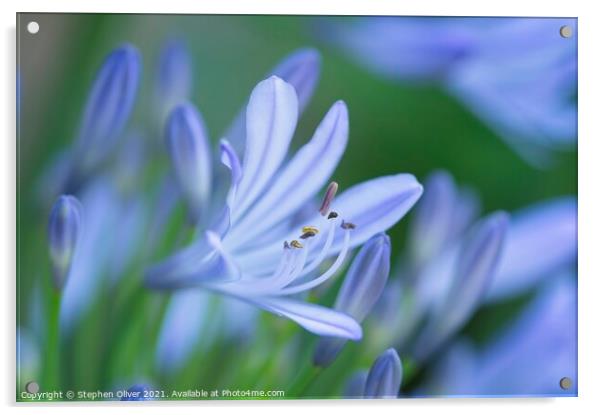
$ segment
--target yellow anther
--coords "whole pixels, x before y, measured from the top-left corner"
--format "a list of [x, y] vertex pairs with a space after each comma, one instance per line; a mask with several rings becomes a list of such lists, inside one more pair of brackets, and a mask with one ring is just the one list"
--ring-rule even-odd
[[298, 249], [303, 248], [303, 246], [300, 242], [296, 240], [292, 240], [290, 243], [290, 247], [291, 246]]
[[319, 233], [319, 229], [317, 227], [311, 226], [304, 226], [302, 229], [302, 233], [313, 233], [314, 235]]

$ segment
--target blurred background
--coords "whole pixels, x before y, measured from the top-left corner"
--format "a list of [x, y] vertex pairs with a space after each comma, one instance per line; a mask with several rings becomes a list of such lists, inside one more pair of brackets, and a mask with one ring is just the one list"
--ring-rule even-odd
[[[459, 184], [471, 186], [480, 196], [483, 211], [513, 210], [557, 196], [577, 195], [577, 159], [576, 142], [566, 151], [555, 153], [553, 162], [542, 169], [525, 161], [502, 140], [494, 130], [439, 84], [432, 82], [398, 82], [382, 77], [359, 64], [339, 47], [323, 39], [325, 21], [338, 25], [352, 24], [354, 18], [333, 17], [317, 19], [310, 16], [201, 16], [165, 15], [20, 14], [18, 29], [18, 71], [20, 75], [20, 114], [18, 148], [18, 247], [19, 285], [18, 312], [19, 326], [33, 318], [33, 294], [39, 281], [49, 277], [45, 234], [50, 203], [44, 206], [35, 192], [48, 165], [59, 152], [71, 145], [76, 135], [84, 103], [98, 67], [108, 52], [126, 41], [138, 46], [143, 58], [142, 82], [133, 116], [129, 124], [160, 135], [146, 115], [152, 97], [154, 70], [162, 46], [167, 39], [177, 38], [183, 40], [191, 53], [194, 69], [192, 100], [203, 114], [211, 139], [216, 142], [245, 102], [251, 90], [277, 62], [297, 48], [314, 47], [322, 54], [322, 72], [315, 94], [299, 122], [293, 143], [295, 149], [307, 141], [330, 106], [340, 98], [348, 104], [350, 118], [349, 145], [333, 178], [344, 188], [369, 178], [401, 172], [413, 173], [421, 182], [431, 171], [443, 169], [449, 171]], [[520, 299], [480, 310], [463, 330], [478, 343], [517, 312], [527, 299]], [[388, 232], [392, 241], [392, 262], [395, 267], [405, 244], [408, 219], [404, 219]], [[92, 388], [98, 385], [91, 375], [82, 374], [77, 381]], [[35, 36], [25, 30], [30, 20], [39, 22], [40, 30]], [[179, 384], [187, 385], [186, 377], [181, 376]], [[94, 364], [86, 363], [92, 372]]]

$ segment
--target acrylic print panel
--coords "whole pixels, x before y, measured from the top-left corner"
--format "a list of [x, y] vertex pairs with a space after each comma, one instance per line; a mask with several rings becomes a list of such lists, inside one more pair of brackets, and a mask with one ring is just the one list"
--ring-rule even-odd
[[59, 14], [19, 14], [18, 19], [18, 244], [17, 401], [62, 401], [448, 397], [465, 396], [577, 396], [576, 270], [577, 164], [577, 19], [568, 18], [485, 18]]

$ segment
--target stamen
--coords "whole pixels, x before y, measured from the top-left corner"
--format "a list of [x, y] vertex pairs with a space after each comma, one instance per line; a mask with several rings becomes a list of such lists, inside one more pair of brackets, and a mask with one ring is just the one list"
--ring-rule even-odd
[[308, 273], [312, 271], [319, 266], [319, 264], [323, 261], [331, 247], [334, 239], [335, 229], [335, 221], [332, 221], [330, 224], [324, 245], [319, 253], [309, 265], [303, 270], [302, 275], [306, 275]]
[[307, 239], [316, 235], [316, 233], [311, 231], [310, 231], [303, 233], [300, 237], [300, 239]]
[[296, 240], [292, 240], [290, 244], [290, 246], [294, 247], [295, 248], [299, 249], [303, 248], [303, 245], [299, 242]]
[[356, 227], [356, 225], [350, 222], [345, 222], [344, 219], [341, 225], [341, 228], [346, 230], [349, 229], [355, 229]]
[[283, 247], [285, 248], [283, 249], [290, 249], [290, 247], [287, 241], [284, 241]]
[[314, 234], [314, 235], [319, 233], [319, 229], [317, 227], [311, 226], [304, 226], [302, 229], [302, 233], [306, 233], [310, 232]]
[[330, 206], [336, 194], [338, 188], [338, 184], [335, 182], [331, 182], [328, 187], [325, 194], [323, 201], [320, 207], [319, 212], [324, 216], [328, 214]]
[[334, 211], [331, 211], [328, 215], [327, 219], [333, 219], [338, 217], [338, 213]]
[[309, 290], [321, 284], [335, 274], [342, 264], [348, 252], [350, 244], [350, 230], [346, 230], [344, 237], [343, 246], [335, 261], [327, 271], [320, 276], [312, 280], [302, 284], [280, 290], [279, 295], [290, 295]]

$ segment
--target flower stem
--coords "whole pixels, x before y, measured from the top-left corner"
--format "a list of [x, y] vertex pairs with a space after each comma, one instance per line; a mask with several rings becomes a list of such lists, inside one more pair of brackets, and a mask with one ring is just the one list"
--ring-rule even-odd
[[302, 398], [310, 385], [318, 376], [321, 372], [323, 368], [314, 366], [310, 363], [311, 364], [306, 364], [298, 374], [292, 384], [287, 388], [286, 393], [288, 397], [293, 399], [298, 398]]
[[43, 391], [60, 390], [61, 386], [60, 378], [60, 323], [59, 319], [61, 295], [60, 291], [53, 290], [50, 298], [49, 311], [49, 320], [46, 344], [46, 352], [44, 362], [45, 371], [41, 385]]

